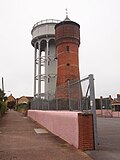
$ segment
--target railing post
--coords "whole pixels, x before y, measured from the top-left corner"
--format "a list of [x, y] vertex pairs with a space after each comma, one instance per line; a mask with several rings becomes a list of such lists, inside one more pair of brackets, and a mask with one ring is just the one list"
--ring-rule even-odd
[[71, 105], [70, 92], [70, 81], [68, 79], [68, 97], [69, 103], [68, 101], [69, 105], [69, 109], [71, 112], [72, 108], [71, 110]]
[[94, 136], [95, 148], [96, 150], [98, 146], [98, 142], [97, 129], [97, 124], [96, 113], [95, 98], [94, 83], [94, 79], [92, 74], [90, 74], [89, 77], [90, 92], [90, 104], [91, 110], [93, 114], [93, 122], [94, 132]]
[[101, 112], [101, 116], [103, 116], [103, 107], [102, 96], [100, 96], [100, 104]]
[[50, 105], [49, 101], [50, 103], [49, 92], [48, 94], [48, 101], [47, 99], [48, 103], [48, 110], [50, 110]]
[[79, 88], [79, 110], [82, 111], [82, 100], [81, 87], [81, 81], [78, 82]]

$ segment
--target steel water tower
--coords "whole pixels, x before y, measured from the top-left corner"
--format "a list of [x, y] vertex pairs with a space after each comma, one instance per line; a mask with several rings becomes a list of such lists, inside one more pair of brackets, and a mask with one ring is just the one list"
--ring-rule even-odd
[[[55, 93], [56, 80], [57, 68], [56, 54], [55, 35], [55, 25], [60, 21], [52, 19], [46, 19], [48, 20], [43, 20], [35, 24], [31, 32], [32, 36], [32, 39], [31, 43], [34, 48], [34, 98], [37, 97], [48, 99], [49, 95], [50, 94]], [[50, 91], [51, 93], [48, 92]]]

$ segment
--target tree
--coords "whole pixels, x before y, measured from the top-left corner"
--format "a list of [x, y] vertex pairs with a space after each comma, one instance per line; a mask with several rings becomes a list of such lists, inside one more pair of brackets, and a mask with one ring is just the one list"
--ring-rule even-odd
[[1, 102], [5, 102], [7, 99], [7, 95], [6, 97], [4, 91], [0, 89], [0, 100]]
[[6, 97], [4, 91], [0, 89], [0, 116], [1, 116], [5, 113], [6, 109], [6, 105], [5, 101], [7, 100], [7, 95]]

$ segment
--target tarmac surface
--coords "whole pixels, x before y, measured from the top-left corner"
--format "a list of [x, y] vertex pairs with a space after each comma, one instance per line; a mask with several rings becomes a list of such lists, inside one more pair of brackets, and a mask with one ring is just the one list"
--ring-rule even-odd
[[98, 139], [99, 143], [98, 150], [92, 151], [87, 151], [87, 154], [95, 160], [120, 160], [120, 118], [105, 118], [99, 117], [97, 118], [98, 132]]
[[9, 110], [5, 115], [5, 116], [0, 119], [0, 160], [92, 160], [86, 153], [82, 152], [78, 149], [75, 148], [56, 136], [46, 130], [41, 126], [35, 122], [28, 118], [23, 116], [19, 113], [15, 111], [11, 110]]

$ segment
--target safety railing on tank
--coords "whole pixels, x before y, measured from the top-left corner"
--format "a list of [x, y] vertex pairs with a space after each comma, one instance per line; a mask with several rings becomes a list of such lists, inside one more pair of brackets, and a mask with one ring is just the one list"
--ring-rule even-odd
[[60, 21], [61, 20], [51, 19], [45, 19], [47, 20], [42, 20], [38, 22], [35, 24], [34, 23], [33, 29], [38, 26], [42, 24], [49, 23], [59, 23]]

